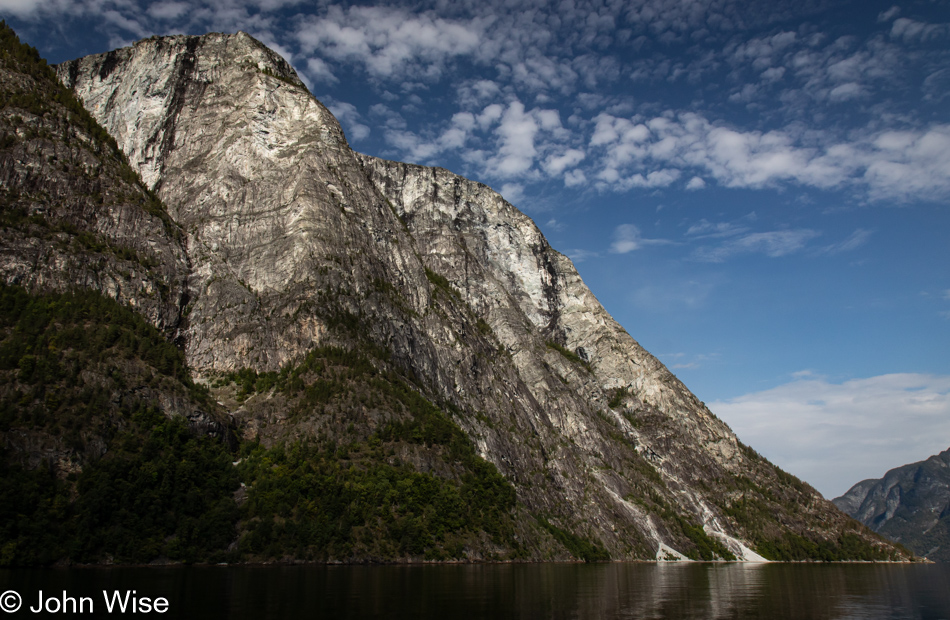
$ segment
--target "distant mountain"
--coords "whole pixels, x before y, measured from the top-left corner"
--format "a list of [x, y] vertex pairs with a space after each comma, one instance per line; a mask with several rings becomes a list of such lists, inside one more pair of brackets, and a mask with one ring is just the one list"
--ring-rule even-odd
[[841, 497], [832, 500], [840, 509], [874, 530], [903, 545], [915, 553], [935, 561], [950, 562], [950, 449], [922, 461], [890, 470], [880, 479], [865, 480], [855, 485]]
[[4, 28], [0, 154], [0, 277], [0, 518], [0, 563], [302, 560], [307, 561], [699, 559], [906, 559], [908, 555], [836, 509], [811, 487], [779, 469], [744, 444], [604, 310], [566, 257], [552, 249], [533, 222], [491, 189], [443, 170], [377, 159], [352, 152], [335, 117], [310, 94], [286, 61], [247, 34], [159, 37], [56, 67], [61, 84], [36, 54]]

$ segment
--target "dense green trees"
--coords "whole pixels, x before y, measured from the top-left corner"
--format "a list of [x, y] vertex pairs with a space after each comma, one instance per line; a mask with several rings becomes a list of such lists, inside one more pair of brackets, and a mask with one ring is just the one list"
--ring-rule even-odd
[[[368, 437], [318, 443], [298, 442], [267, 448], [254, 441], [241, 445], [198, 432], [184, 417], [163, 413], [158, 400], [180, 399], [184, 409], [215, 411], [207, 389], [192, 381], [181, 352], [137, 313], [95, 292], [37, 295], [0, 283], [0, 432], [29, 434], [52, 446], [36, 468], [28, 466], [29, 454], [11, 449], [0, 453], [0, 565], [46, 565], [57, 561], [143, 563], [159, 560], [202, 562], [294, 558], [317, 560], [360, 558], [390, 560], [408, 556], [435, 559], [464, 558], [466, 546], [483, 539], [516, 551], [511, 514], [515, 506], [515, 491], [492, 465], [479, 457], [461, 428], [393, 371], [378, 368], [384, 358], [340, 347], [317, 348], [300, 363], [269, 374], [243, 370], [221, 378], [220, 384], [235, 382], [244, 396], [277, 389], [300, 416], [361, 393], [395, 415]], [[456, 474], [442, 477], [420, 472], [394, 455], [400, 448], [429, 450]]]

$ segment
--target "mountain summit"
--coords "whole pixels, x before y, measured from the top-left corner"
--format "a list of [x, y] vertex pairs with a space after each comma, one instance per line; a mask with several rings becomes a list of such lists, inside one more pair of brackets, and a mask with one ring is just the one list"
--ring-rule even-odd
[[[418, 557], [484, 559], [898, 559], [904, 555], [745, 445], [605, 311], [565, 256], [552, 249], [534, 223], [490, 188], [441, 169], [388, 161], [353, 152], [334, 116], [312, 96], [288, 64], [248, 34], [154, 37], [119, 50], [58, 65], [58, 76], [109, 133], [180, 232], [186, 259], [164, 261], [169, 281], [186, 283], [174, 318], [153, 312], [146, 317], [181, 347], [194, 381], [211, 389], [208, 416], [226, 421], [239, 437], [241, 488], [233, 496], [242, 511], [234, 545], [248, 558], [364, 560]], [[145, 245], [179, 247], [156, 236]], [[329, 502], [330, 489], [348, 500]]]

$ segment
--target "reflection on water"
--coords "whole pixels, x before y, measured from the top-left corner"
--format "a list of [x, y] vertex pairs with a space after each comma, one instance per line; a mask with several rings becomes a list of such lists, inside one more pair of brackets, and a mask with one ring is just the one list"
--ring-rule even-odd
[[97, 569], [0, 570], [0, 592], [15, 590], [23, 596], [24, 606], [10, 617], [38, 617], [27, 609], [35, 604], [40, 590], [49, 595], [89, 596], [95, 600], [95, 617], [107, 617], [101, 591], [134, 589], [139, 596], [168, 598], [171, 610], [161, 617], [247, 619], [288, 618], [697, 618], [840, 619], [849, 618], [927, 619], [950, 618], [950, 567], [935, 565], [648, 564], [579, 564], [414, 566], [248, 567]]

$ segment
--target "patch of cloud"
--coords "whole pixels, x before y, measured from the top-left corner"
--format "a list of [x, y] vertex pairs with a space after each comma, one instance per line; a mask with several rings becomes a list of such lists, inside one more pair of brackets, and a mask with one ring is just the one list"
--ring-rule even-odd
[[523, 184], [517, 183], [507, 183], [502, 185], [499, 192], [505, 199], [507, 201], [512, 204], [516, 204], [525, 198], [524, 188]]
[[599, 151], [602, 169], [597, 177], [605, 187], [620, 191], [635, 187], [655, 187], [667, 185], [682, 171], [698, 170], [727, 187], [762, 188], [789, 182], [824, 189], [864, 184], [871, 199], [937, 199], [950, 193], [950, 125], [936, 125], [923, 130], [878, 132], [846, 142], [807, 146], [801, 143], [798, 131], [745, 131], [711, 122], [701, 115], [690, 112], [649, 118], [638, 116], [623, 118], [603, 113], [597, 116], [589, 146]]
[[565, 186], [570, 188], [579, 187], [587, 184], [588, 182], [586, 175], [582, 170], [575, 169], [565, 173], [563, 181]]
[[[541, 170], [550, 177], [566, 175], [587, 156], [585, 151], [563, 144], [571, 138], [571, 133], [563, 127], [558, 110], [539, 108], [527, 109], [521, 101], [513, 100], [506, 106], [494, 104], [485, 107], [477, 116], [473, 116], [473, 126], [485, 131], [490, 131], [494, 148], [483, 161], [483, 173], [502, 179], [517, 177], [527, 180], [538, 180], [541, 176]], [[580, 184], [586, 178], [575, 174], [565, 179], [566, 183]]]
[[922, 86], [925, 100], [938, 102], [950, 97], [950, 69], [943, 68], [935, 71], [929, 74], [924, 80]]
[[878, 22], [885, 22], [889, 21], [897, 16], [901, 11], [900, 7], [895, 5], [887, 10], [880, 13], [877, 18]]
[[543, 162], [542, 166], [547, 173], [552, 176], [560, 176], [566, 169], [574, 167], [582, 161], [586, 155], [583, 150], [575, 149], [568, 149], [560, 153], [553, 153]]
[[0, 0], [0, 12], [14, 15], [21, 18], [29, 18], [35, 13], [40, 11], [43, 7], [43, 3], [32, 0]]
[[337, 84], [339, 80], [334, 74], [327, 63], [318, 58], [309, 58], [306, 62], [305, 74], [315, 83], [328, 84]]
[[578, 73], [572, 68], [569, 61], [543, 56], [536, 56], [516, 63], [510, 68], [510, 78], [516, 84], [529, 90], [539, 91], [551, 89], [559, 91], [566, 94], [572, 92], [579, 77]]
[[950, 376], [906, 373], [885, 375], [836, 383], [804, 375], [791, 383], [727, 400], [709, 403], [710, 409], [731, 426], [740, 439], [783, 468], [812, 484], [829, 499], [841, 495], [860, 480], [880, 477], [890, 468], [922, 460], [947, 448], [950, 431]]
[[346, 8], [329, 6], [325, 15], [303, 17], [294, 35], [304, 54], [316, 54], [339, 61], [353, 63], [364, 67], [369, 74], [379, 79], [392, 79], [410, 75], [417, 79], [436, 79], [441, 76], [448, 61], [454, 57], [476, 53], [490, 20], [476, 18], [468, 21], [445, 19], [431, 12], [414, 13], [404, 8], [373, 6], [354, 6]]
[[167, 2], [159, 2], [149, 5], [147, 11], [149, 15], [155, 18], [165, 20], [170, 20], [177, 19], [186, 14], [190, 7], [189, 3], [173, 1]]
[[[907, 49], [882, 33], [871, 34], [863, 40], [853, 36], [830, 37], [821, 32], [804, 30], [797, 32], [786, 31], [728, 44], [723, 52], [723, 58], [731, 68], [729, 76], [734, 85], [730, 90], [728, 101], [758, 109], [768, 109], [771, 114], [804, 119], [814, 117], [814, 103], [835, 104], [851, 101], [871, 102], [878, 98], [885, 100], [892, 98], [898, 83], [900, 93], [907, 86], [904, 82], [909, 70]], [[775, 106], [775, 101], [782, 101], [781, 109]]]
[[833, 87], [828, 93], [828, 99], [833, 102], [841, 102], [862, 97], [867, 95], [868, 91], [858, 83], [854, 82], [850, 82]]
[[749, 254], [763, 254], [772, 258], [776, 258], [799, 252], [805, 248], [808, 241], [820, 235], [817, 231], [806, 229], [788, 230], [746, 233], [739, 236], [731, 237], [719, 245], [698, 247], [692, 254], [693, 259], [703, 262], [719, 263], [738, 255]]
[[615, 229], [609, 251], [616, 254], [625, 254], [642, 248], [646, 246], [667, 245], [675, 243], [671, 241], [662, 239], [651, 239], [643, 238], [641, 233], [638, 227], [632, 224], [622, 224]]
[[818, 253], [823, 254], [829, 254], [833, 255], [852, 251], [866, 244], [873, 234], [870, 230], [859, 228], [845, 239], [839, 242], [821, 248]]
[[456, 95], [460, 106], [464, 109], [473, 109], [482, 107], [491, 102], [499, 98], [502, 92], [502, 88], [496, 81], [485, 79], [478, 79], [464, 82], [458, 86]]
[[898, 18], [893, 22], [890, 34], [893, 38], [901, 39], [906, 42], [925, 42], [946, 37], [950, 34], [950, 24], [933, 24], [905, 18]]
[[615, 253], [624, 254], [639, 249], [642, 245], [641, 235], [639, 229], [635, 225], [629, 224], [625, 224], [617, 227], [613, 236], [613, 241], [610, 247], [610, 252]]
[[602, 255], [599, 252], [582, 249], [570, 249], [563, 252], [575, 263], [580, 263], [593, 258], [598, 258]]
[[702, 354], [688, 355], [684, 353], [675, 353], [673, 354], [666, 354], [660, 356], [669, 369], [674, 370], [690, 370], [703, 367], [707, 362], [719, 360], [719, 354]]
[[489, 162], [489, 171], [498, 176], [503, 177], [522, 176], [532, 168], [537, 152], [535, 141], [541, 125], [538, 115], [527, 111], [521, 101], [514, 101], [509, 105], [500, 118], [499, 126], [495, 130], [498, 146], [497, 155]]
[[692, 191], [704, 189], [706, 187], [706, 183], [701, 177], [695, 176], [688, 181], [685, 187], [686, 190]]
[[750, 229], [747, 222], [753, 221], [757, 218], [754, 212], [734, 222], [710, 222], [704, 218], [689, 227], [686, 232], [686, 236], [698, 239], [713, 238], [720, 238], [733, 237], [748, 232]]
[[362, 118], [356, 107], [352, 104], [327, 98], [325, 101], [326, 105], [341, 124], [347, 134], [348, 138], [352, 140], [362, 140], [369, 136], [370, 132], [370, 128], [361, 122]]

